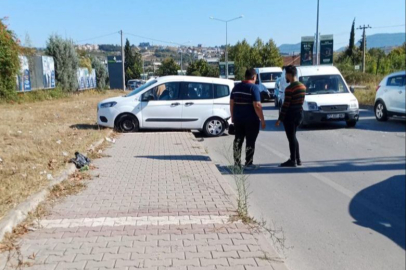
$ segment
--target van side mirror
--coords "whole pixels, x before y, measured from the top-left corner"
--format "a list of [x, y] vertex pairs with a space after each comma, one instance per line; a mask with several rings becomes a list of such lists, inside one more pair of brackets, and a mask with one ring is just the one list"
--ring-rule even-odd
[[355, 92], [355, 89], [352, 85], [350, 88], [350, 92], [353, 93]]

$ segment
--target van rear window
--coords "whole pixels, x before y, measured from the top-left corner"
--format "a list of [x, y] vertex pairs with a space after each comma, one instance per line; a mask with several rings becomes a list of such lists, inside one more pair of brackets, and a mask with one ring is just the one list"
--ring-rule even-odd
[[230, 91], [229, 86], [225, 85], [222, 85], [214, 84], [214, 98], [220, 98], [225, 97], [230, 95]]

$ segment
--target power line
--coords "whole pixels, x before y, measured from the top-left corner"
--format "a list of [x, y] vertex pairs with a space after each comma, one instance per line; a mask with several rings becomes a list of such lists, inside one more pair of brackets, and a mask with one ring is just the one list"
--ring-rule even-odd
[[90, 40], [98, 39], [100, 38], [109, 36], [114, 35], [120, 33], [118, 32], [114, 32], [112, 33], [111, 33], [99, 36], [94, 37], [81, 40], [75, 42], [77, 42], [77, 43]]
[[401, 24], [403, 25], [398, 25], [384, 26], [373, 27], [373, 29], [386, 28], [391, 28], [405, 26], [405, 24]]

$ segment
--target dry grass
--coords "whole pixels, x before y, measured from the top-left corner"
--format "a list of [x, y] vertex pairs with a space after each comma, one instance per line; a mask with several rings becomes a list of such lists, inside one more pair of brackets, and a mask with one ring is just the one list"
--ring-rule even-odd
[[362, 105], [374, 105], [376, 92], [376, 88], [374, 84], [368, 84], [366, 88], [364, 89], [356, 89], [354, 93], [354, 94], [358, 100], [359, 104]]
[[40, 220], [47, 215], [51, 207], [59, 200], [67, 196], [77, 194], [87, 186], [85, 181], [91, 179], [91, 175], [85, 172], [81, 173], [77, 171], [74, 174], [70, 175], [69, 179], [65, 180], [51, 188], [47, 198], [44, 202], [41, 202], [35, 210], [31, 212], [29, 212], [27, 218], [21, 223], [13, 229], [12, 233], [7, 233], [1, 243], [0, 241], [0, 253], [6, 253], [6, 269], [21, 269], [32, 266], [35, 262], [36, 254], [34, 253], [28, 256], [23, 256], [21, 250], [20, 241], [21, 237], [30, 231], [40, 228]]
[[85, 152], [89, 145], [102, 138], [108, 133], [110, 129], [99, 129], [96, 123], [96, 104], [103, 99], [123, 94], [117, 91], [104, 93], [88, 92], [56, 100], [11, 105], [7, 104], [0, 105], [0, 219], [11, 209], [31, 195], [48, 184], [47, 174], [52, 174], [53, 178], [64, 168], [67, 161], [74, 156], [74, 151]]

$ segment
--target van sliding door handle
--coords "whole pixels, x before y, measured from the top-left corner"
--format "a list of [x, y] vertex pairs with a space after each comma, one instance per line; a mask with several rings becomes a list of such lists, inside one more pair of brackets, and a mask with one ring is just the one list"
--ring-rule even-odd
[[179, 106], [181, 104], [177, 102], [176, 103], [172, 103], [171, 106]]
[[189, 102], [185, 103], [186, 106], [190, 106], [194, 104], [193, 102]]

